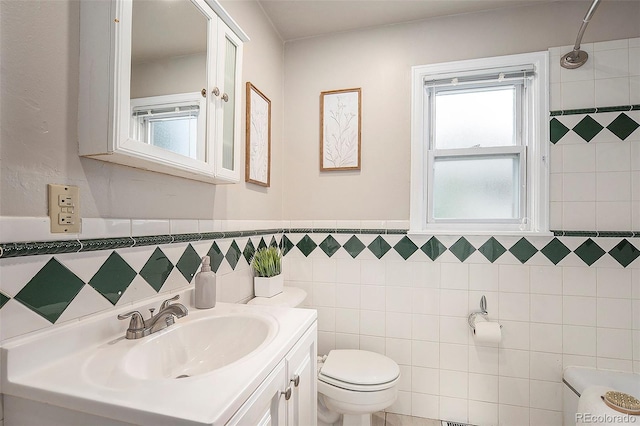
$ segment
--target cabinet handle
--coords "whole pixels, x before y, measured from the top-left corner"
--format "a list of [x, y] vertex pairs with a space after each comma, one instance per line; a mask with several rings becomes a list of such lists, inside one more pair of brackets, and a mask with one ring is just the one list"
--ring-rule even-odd
[[285, 396], [285, 400], [287, 400], [287, 401], [291, 398], [292, 392], [292, 391], [291, 387], [288, 387], [285, 391], [281, 391], [280, 394]]
[[294, 386], [297, 388], [300, 382], [300, 376], [298, 375], [294, 375], [290, 382], [293, 382]]
[[229, 98], [228, 94], [227, 93], [223, 93], [222, 97], [221, 97], [224, 102], [228, 102]]
[[218, 96], [220, 95], [220, 91], [218, 87], [214, 87], [212, 91], [212, 94], [217, 97]]
[[203, 98], [206, 98], [207, 92], [205, 88], [204, 88], [201, 90], [201, 94]]

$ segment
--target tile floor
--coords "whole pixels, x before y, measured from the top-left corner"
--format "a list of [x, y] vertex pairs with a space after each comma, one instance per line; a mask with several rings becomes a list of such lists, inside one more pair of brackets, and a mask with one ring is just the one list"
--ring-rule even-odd
[[372, 420], [372, 426], [441, 426], [441, 420], [436, 420], [402, 415], [382, 412], [373, 413]]

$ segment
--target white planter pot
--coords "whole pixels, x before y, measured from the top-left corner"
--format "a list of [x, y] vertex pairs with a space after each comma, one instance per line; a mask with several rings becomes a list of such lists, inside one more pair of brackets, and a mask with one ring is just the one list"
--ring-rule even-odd
[[271, 297], [282, 292], [283, 290], [283, 274], [281, 274], [271, 277], [254, 277], [254, 289], [256, 297]]

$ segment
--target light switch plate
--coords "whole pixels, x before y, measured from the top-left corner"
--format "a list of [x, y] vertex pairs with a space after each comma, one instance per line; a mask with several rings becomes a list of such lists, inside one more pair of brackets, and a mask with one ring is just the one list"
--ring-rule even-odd
[[70, 185], [49, 184], [49, 207], [50, 227], [51, 233], [68, 233], [75, 234], [80, 233], [81, 227], [81, 223], [79, 199], [79, 187]]

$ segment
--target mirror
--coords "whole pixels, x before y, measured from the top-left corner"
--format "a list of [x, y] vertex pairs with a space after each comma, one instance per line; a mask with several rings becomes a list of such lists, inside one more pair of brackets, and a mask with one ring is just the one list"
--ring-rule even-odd
[[130, 137], [135, 140], [159, 147], [196, 160], [206, 161], [206, 117], [207, 57], [207, 39], [208, 19], [191, 0], [133, 0], [132, 5], [131, 70], [130, 95]]

